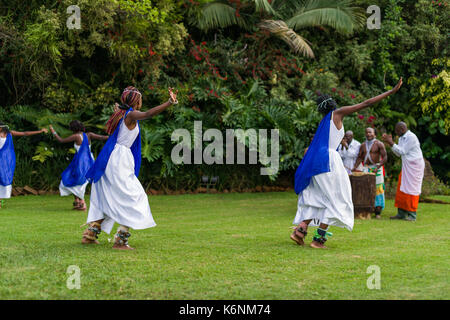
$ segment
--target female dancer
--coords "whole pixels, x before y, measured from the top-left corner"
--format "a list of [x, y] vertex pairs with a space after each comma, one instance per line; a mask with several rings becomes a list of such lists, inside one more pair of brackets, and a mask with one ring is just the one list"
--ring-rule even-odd
[[30, 136], [48, 132], [47, 128], [44, 128], [38, 131], [30, 131], [22, 132], [10, 130], [8, 126], [1, 122], [0, 123], [0, 209], [3, 205], [3, 199], [8, 199], [11, 195], [13, 178], [15, 169], [16, 161], [12, 136]]
[[368, 107], [397, 92], [402, 85], [402, 78], [394, 89], [356, 105], [343, 107], [338, 109], [335, 101], [329, 95], [323, 95], [318, 98], [318, 111], [324, 115], [312, 142], [295, 175], [295, 190], [298, 195], [298, 208], [294, 223], [298, 225], [290, 236], [293, 241], [300, 245], [304, 245], [304, 239], [307, 234], [307, 229], [310, 224], [319, 226], [314, 235], [311, 247], [316, 248], [327, 248], [323, 245], [332, 234], [327, 232], [328, 226], [332, 225], [353, 230], [354, 216], [350, 180], [337, 149], [344, 136], [343, 117]]
[[74, 142], [76, 153], [72, 161], [62, 174], [62, 178], [59, 187], [61, 196], [66, 196], [73, 194], [74, 196], [73, 209], [82, 211], [86, 210], [86, 205], [84, 200], [85, 190], [88, 182], [85, 176], [87, 172], [94, 163], [94, 158], [90, 149], [91, 140], [100, 140], [104, 141], [108, 139], [108, 136], [98, 135], [91, 132], [85, 133], [85, 127], [79, 120], [70, 121], [69, 127], [73, 134], [67, 138], [63, 139], [58, 135], [50, 124], [50, 129], [55, 138], [61, 143], [65, 143]]
[[109, 234], [115, 221], [120, 225], [115, 236], [115, 242], [113, 248], [126, 250], [133, 249], [128, 244], [128, 238], [130, 237], [129, 228], [138, 229], [146, 229], [156, 225], [153, 219], [146, 193], [138, 179], [141, 161], [141, 143], [139, 121], [151, 118], [163, 111], [172, 104], [178, 103], [176, 99], [177, 92], [175, 93], [169, 88], [170, 99], [163, 104], [144, 112], [139, 111], [142, 105], [142, 95], [135, 87], [127, 87], [123, 92], [121, 98], [122, 105], [117, 108], [107, 123], [106, 127], [107, 133], [111, 135], [86, 177], [93, 182], [87, 223], [89, 227], [84, 232], [82, 238], [82, 244], [89, 244], [98, 243], [97, 238], [102, 230]]

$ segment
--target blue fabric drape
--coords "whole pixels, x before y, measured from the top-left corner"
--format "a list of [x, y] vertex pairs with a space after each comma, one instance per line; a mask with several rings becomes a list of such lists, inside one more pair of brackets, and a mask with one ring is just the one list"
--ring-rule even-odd
[[63, 184], [67, 187], [71, 187], [75, 186], [82, 185], [87, 181], [86, 176], [87, 171], [91, 168], [95, 161], [92, 159], [87, 135], [83, 132], [83, 141], [79, 149], [74, 156], [74, 158], [66, 169], [61, 175]]
[[295, 190], [296, 194], [300, 194], [309, 184], [313, 176], [330, 171], [329, 158], [329, 141], [330, 123], [332, 111], [331, 111], [321, 121], [307, 152], [296, 171], [295, 178]]
[[[111, 154], [114, 149], [117, 142], [118, 134], [122, 123], [130, 111], [134, 111], [131, 107], [126, 113], [124, 117], [120, 120], [114, 132], [108, 139], [97, 158], [94, 164], [87, 173], [86, 178], [91, 182], [96, 182], [104, 175], [106, 168], [108, 162]], [[135, 166], [135, 174], [138, 178], [141, 164], [141, 139], [140, 126], [139, 128], [139, 134], [130, 149], [131, 149], [134, 158]], [[139, 120], [137, 124], [139, 127]]]
[[13, 142], [12, 135], [9, 133], [6, 138], [5, 144], [0, 150], [0, 185], [4, 186], [8, 186], [12, 184], [16, 163], [16, 159]]

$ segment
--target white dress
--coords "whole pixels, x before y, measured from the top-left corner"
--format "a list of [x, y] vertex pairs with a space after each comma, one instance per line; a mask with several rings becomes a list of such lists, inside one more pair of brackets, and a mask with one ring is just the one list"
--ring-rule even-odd
[[[85, 191], [87, 186], [89, 182], [87, 181], [82, 185], [73, 186], [71, 187], [67, 187], [64, 185], [62, 179], [59, 186], [60, 194], [62, 196], [67, 196], [72, 194], [81, 199], [84, 200]], [[76, 152], [78, 152], [81, 146], [74, 143], [74, 147], [76, 150]], [[94, 158], [91, 152], [91, 156], [93, 160]], [[81, 135], [82, 141], [83, 139], [83, 135]], [[90, 149], [90, 144], [89, 147]]]
[[[11, 197], [12, 187], [12, 185], [4, 186], [0, 185], [0, 199], [7, 199]], [[6, 141], [6, 137], [4, 138], [0, 138], [0, 149], [3, 148], [4, 145]]]
[[90, 200], [90, 205], [87, 222], [91, 222], [104, 219], [101, 225], [103, 231], [109, 234], [115, 222], [121, 225], [135, 229], [144, 229], [156, 226], [151, 213], [147, 195], [141, 184], [135, 174], [135, 169], [134, 158], [130, 148], [133, 144], [139, 133], [139, 126], [137, 125], [133, 130], [129, 130], [123, 120], [119, 131], [117, 141], [108, 161], [104, 174], [97, 182], [92, 184], [92, 188]]
[[322, 223], [332, 226], [342, 227], [352, 231], [354, 223], [354, 215], [351, 186], [349, 176], [344, 166], [341, 158], [339, 154], [336, 150], [344, 136], [344, 126], [338, 131], [331, 117], [330, 125], [329, 150], [330, 172], [320, 174], [311, 178], [311, 181], [307, 188], [300, 193], [298, 199], [298, 208], [296, 216], [293, 223], [297, 225], [303, 221], [312, 219], [310, 226], [317, 226]]

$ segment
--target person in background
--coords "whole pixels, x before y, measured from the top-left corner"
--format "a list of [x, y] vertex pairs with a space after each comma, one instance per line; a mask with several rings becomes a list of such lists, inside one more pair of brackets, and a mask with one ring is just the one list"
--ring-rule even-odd
[[398, 209], [398, 214], [390, 219], [401, 219], [409, 221], [416, 221], [417, 217], [417, 212], [419, 200], [424, 174], [425, 164], [419, 141], [416, 135], [409, 130], [405, 122], [398, 122], [395, 128], [395, 132], [399, 137], [398, 144], [395, 144], [390, 134], [383, 134], [383, 141], [390, 145], [394, 154], [402, 158], [402, 169], [399, 175], [395, 201], [395, 205]]
[[30, 136], [48, 132], [47, 128], [44, 128], [38, 131], [27, 131], [23, 132], [11, 130], [9, 130], [9, 126], [0, 121], [0, 208], [3, 207], [4, 201], [3, 199], [10, 199], [12, 190], [12, 185], [16, 163], [16, 159], [13, 142], [13, 137], [17, 137]]
[[354, 167], [352, 171], [357, 171], [357, 167], [362, 163], [364, 163], [363, 172], [369, 173], [373, 173], [377, 176], [375, 182], [376, 186], [375, 209], [375, 217], [380, 220], [381, 216], [381, 212], [385, 207], [384, 165], [387, 161], [387, 153], [384, 144], [376, 138], [375, 130], [369, 126], [365, 131], [366, 141], [362, 143], [359, 154]]
[[50, 129], [56, 140], [61, 143], [68, 143], [73, 142], [76, 153], [73, 159], [61, 176], [62, 178], [59, 187], [61, 197], [73, 194], [74, 198], [73, 207], [74, 210], [85, 211], [87, 208], [84, 200], [85, 190], [88, 184], [88, 182], [85, 175], [94, 162], [94, 158], [91, 152], [91, 140], [97, 140], [106, 141], [109, 136], [99, 135], [92, 132], [85, 133], [85, 127], [82, 122], [75, 120], [70, 122], [69, 127], [73, 134], [64, 139], [59, 136], [50, 124]]
[[349, 174], [351, 174], [353, 168], [358, 157], [360, 147], [361, 143], [354, 139], [352, 131], [347, 131], [344, 136], [339, 147], [338, 151], [342, 159], [344, 166]]

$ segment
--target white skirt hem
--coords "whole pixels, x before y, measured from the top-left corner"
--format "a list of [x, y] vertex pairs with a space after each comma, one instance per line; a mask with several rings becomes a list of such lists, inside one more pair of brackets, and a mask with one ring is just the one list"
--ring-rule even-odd
[[12, 189], [12, 185], [5, 186], [1, 186], [0, 184], [0, 199], [9, 199], [11, 196]]
[[87, 186], [89, 182], [87, 180], [83, 185], [79, 185], [71, 187], [66, 187], [61, 180], [59, 187], [61, 197], [62, 196], [68, 196], [72, 194], [81, 199], [84, 200], [85, 192]]
[[157, 225], [153, 219], [147, 195], [141, 184], [135, 175], [134, 170], [134, 159], [130, 149], [122, 145], [117, 144], [112, 152], [103, 176], [97, 182], [92, 184], [89, 211], [87, 221], [88, 223], [104, 219], [102, 223], [102, 230], [109, 234], [111, 231], [115, 222], [121, 225], [129, 227], [137, 230], [150, 228]]

